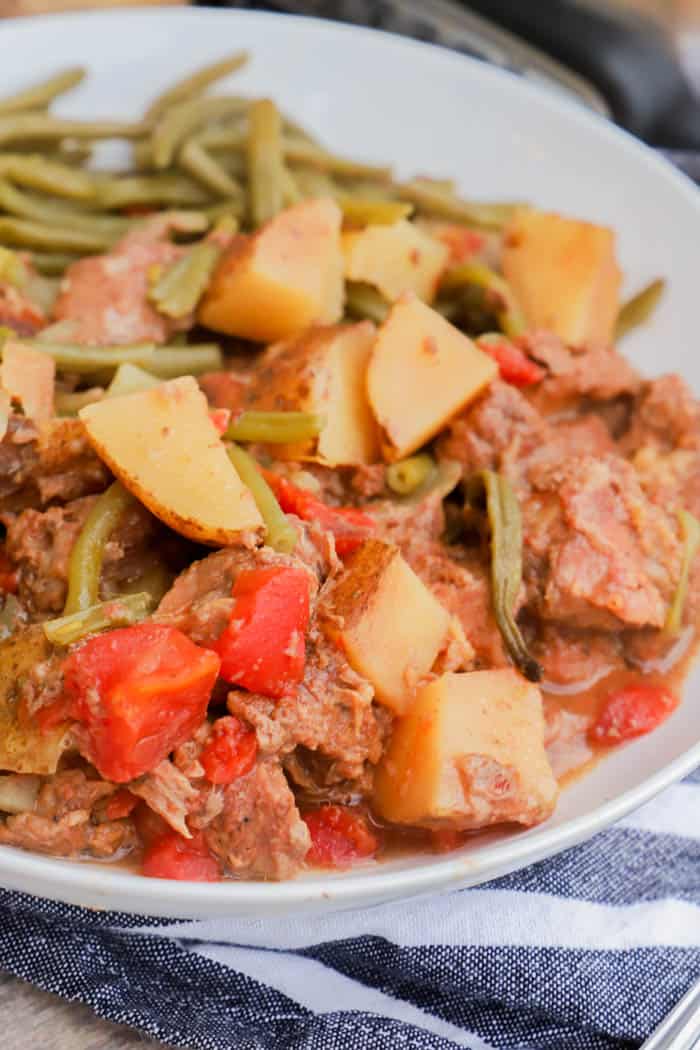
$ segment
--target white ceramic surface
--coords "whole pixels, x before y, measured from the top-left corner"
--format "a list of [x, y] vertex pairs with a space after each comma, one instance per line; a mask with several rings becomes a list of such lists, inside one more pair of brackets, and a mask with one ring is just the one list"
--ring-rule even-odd
[[[372, 161], [392, 161], [403, 174], [422, 173], [456, 177], [465, 193], [487, 199], [522, 199], [616, 226], [628, 291], [660, 273], [670, 278], [670, 291], [652, 324], [624, 344], [637, 364], [650, 373], [679, 369], [700, 390], [697, 323], [700, 192], [673, 169], [620, 131], [539, 87], [450, 52], [371, 31], [282, 16], [216, 11], [155, 11], [66, 16], [0, 23], [0, 94], [67, 64], [84, 63], [92, 69], [91, 79], [60, 106], [65, 115], [136, 117], [146, 99], [183, 72], [245, 45], [254, 52], [254, 62], [236, 81], [236, 90], [272, 96], [332, 147]], [[0, 885], [74, 903], [162, 916], [256, 915], [352, 907], [452, 887], [473, 885], [541, 859], [591, 836], [700, 764], [700, 673], [690, 681], [684, 704], [658, 732], [617, 752], [563, 794], [556, 815], [543, 826], [523, 833], [492, 833], [450, 856], [408, 858], [339, 875], [320, 874], [281, 884], [248, 883], [192, 884], [144, 879], [105, 865], [66, 862], [0, 848]]]

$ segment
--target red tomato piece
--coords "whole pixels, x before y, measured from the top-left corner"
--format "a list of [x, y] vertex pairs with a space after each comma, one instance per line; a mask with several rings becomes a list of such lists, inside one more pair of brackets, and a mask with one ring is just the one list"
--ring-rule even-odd
[[610, 694], [607, 698], [598, 719], [590, 729], [590, 737], [595, 743], [611, 746], [647, 733], [659, 726], [678, 707], [679, 699], [662, 686], [641, 684], [628, 686]]
[[539, 382], [545, 377], [546, 371], [534, 362], [517, 346], [504, 338], [499, 342], [477, 339], [479, 348], [493, 358], [498, 365], [501, 378], [506, 382], [519, 387], [525, 387]]
[[0, 593], [16, 593], [18, 585], [18, 576], [4, 550], [0, 547]]
[[309, 579], [305, 570], [288, 567], [271, 567], [241, 572], [236, 580], [232, 591], [235, 603], [230, 623], [212, 647], [221, 657], [221, 676], [228, 681], [251, 691], [278, 698], [289, 693], [303, 677], [305, 664], [305, 637], [309, 621]]
[[208, 850], [202, 832], [197, 833], [189, 840], [170, 830], [154, 841], [146, 848], [142, 862], [142, 874], [148, 877], [171, 879], [185, 881], [209, 882], [220, 881], [220, 871], [218, 863]]
[[478, 232], [458, 224], [451, 224], [445, 223], [438, 226], [433, 232], [436, 237], [450, 249], [449, 264], [458, 265], [469, 260], [477, 253], [482, 250], [486, 242], [485, 236]]
[[206, 778], [213, 784], [224, 785], [248, 773], [254, 767], [257, 750], [257, 738], [253, 729], [244, 725], [239, 719], [233, 716], [226, 716], [214, 721], [212, 728], [212, 734], [202, 751], [199, 760], [204, 769]]
[[218, 675], [219, 660], [215, 653], [197, 646], [179, 630], [165, 625], [142, 623], [93, 637], [73, 652], [63, 664], [65, 692], [71, 698], [70, 715], [86, 727], [85, 754], [104, 778], [118, 783], [128, 781], [146, 773], [189, 737], [205, 718], [209, 699]]
[[349, 555], [371, 536], [375, 527], [375, 521], [368, 515], [356, 508], [350, 507], [331, 507], [321, 501], [311, 493], [296, 486], [287, 479], [267, 470], [263, 470], [264, 476], [274, 493], [284, 512], [293, 514], [305, 521], [315, 521], [334, 535], [336, 550], [340, 557]]
[[224, 434], [228, 428], [232, 414], [230, 409], [224, 408], [217, 408], [210, 410], [209, 415], [211, 420], [219, 434]]
[[158, 814], [148, 806], [145, 802], [141, 801], [134, 811], [133, 816], [133, 821], [140, 838], [145, 847], [149, 846], [156, 840], [164, 836], [172, 830], [169, 824]]
[[306, 858], [308, 863], [315, 866], [340, 868], [351, 865], [354, 861], [372, 856], [378, 848], [378, 839], [370, 830], [364, 817], [346, 807], [335, 805], [327, 805], [306, 814], [304, 818], [310, 833], [312, 843]]
[[108, 820], [116, 820], [124, 818], [130, 815], [139, 804], [139, 798], [135, 796], [127, 789], [120, 789], [109, 799], [105, 808], [105, 814]]

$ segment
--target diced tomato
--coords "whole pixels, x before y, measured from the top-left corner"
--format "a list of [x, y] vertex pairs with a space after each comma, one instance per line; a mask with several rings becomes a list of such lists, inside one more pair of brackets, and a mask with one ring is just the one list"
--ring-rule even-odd
[[190, 736], [205, 718], [208, 702], [218, 674], [219, 660], [215, 653], [199, 647], [176, 628], [152, 623], [142, 623], [93, 637], [73, 652], [63, 663], [64, 687], [71, 700], [69, 714], [86, 727], [86, 755], [104, 778], [118, 783], [128, 781], [147, 772]]
[[499, 342], [482, 339], [476, 339], [479, 348], [493, 358], [498, 365], [501, 378], [506, 382], [519, 387], [525, 387], [540, 382], [545, 376], [545, 370], [534, 362], [516, 345], [505, 338]]
[[458, 224], [440, 223], [432, 231], [437, 238], [450, 249], [450, 256], [449, 261], [450, 265], [458, 265], [467, 261], [483, 248], [486, 242], [484, 235], [475, 230]]
[[212, 882], [220, 880], [220, 871], [218, 863], [208, 850], [202, 832], [197, 833], [189, 840], [170, 830], [150, 844], [145, 850], [142, 862], [142, 874], [149, 877], [187, 881]]
[[309, 579], [305, 570], [288, 567], [269, 567], [242, 572], [236, 580], [232, 591], [235, 602], [230, 624], [212, 647], [221, 657], [221, 677], [250, 691], [277, 698], [289, 693], [303, 677], [305, 664], [305, 637], [309, 621]]
[[214, 721], [212, 728], [212, 733], [200, 756], [200, 763], [204, 769], [206, 778], [213, 784], [220, 785], [230, 784], [234, 780], [248, 773], [254, 767], [257, 750], [257, 738], [253, 729], [244, 725], [237, 717], [226, 716]]
[[155, 841], [171, 831], [170, 825], [158, 814], [148, 806], [145, 802], [141, 801], [134, 811], [133, 816], [133, 821], [140, 839], [146, 848]]
[[351, 865], [354, 861], [372, 856], [378, 848], [378, 840], [370, 830], [365, 819], [359, 814], [352, 812], [349, 808], [336, 805], [327, 805], [306, 814], [304, 818], [310, 833], [312, 843], [306, 858], [309, 864], [322, 867], [345, 867]]
[[0, 547], [0, 593], [16, 593], [18, 585], [18, 576], [4, 550]]
[[663, 686], [640, 684], [625, 687], [609, 695], [596, 721], [589, 731], [591, 739], [596, 743], [611, 746], [647, 733], [654, 729], [667, 719], [678, 705], [679, 699]]
[[371, 536], [375, 526], [374, 520], [368, 515], [354, 507], [331, 507], [321, 501], [311, 493], [296, 486], [288, 480], [268, 470], [262, 471], [284, 512], [293, 514], [306, 521], [315, 521], [334, 535], [336, 550], [341, 557], [349, 555]]
[[231, 410], [224, 408], [218, 408], [210, 410], [209, 415], [211, 420], [219, 434], [224, 434], [228, 428], [231, 418]]
[[140, 800], [127, 789], [119, 789], [107, 802], [105, 809], [105, 814], [108, 820], [116, 820], [124, 818], [130, 815], [139, 804]]

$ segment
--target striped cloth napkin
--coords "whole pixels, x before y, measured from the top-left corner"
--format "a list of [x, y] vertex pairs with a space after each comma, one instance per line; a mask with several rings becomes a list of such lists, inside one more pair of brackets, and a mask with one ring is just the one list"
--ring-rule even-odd
[[589, 842], [523, 871], [471, 890], [321, 917], [179, 921], [135, 919], [120, 914], [89, 912], [7, 891], [0, 893], [0, 967], [45, 989], [90, 1005], [99, 1015], [188, 1050], [370, 1050], [608, 1050], [637, 1047], [700, 975], [700, 771]]

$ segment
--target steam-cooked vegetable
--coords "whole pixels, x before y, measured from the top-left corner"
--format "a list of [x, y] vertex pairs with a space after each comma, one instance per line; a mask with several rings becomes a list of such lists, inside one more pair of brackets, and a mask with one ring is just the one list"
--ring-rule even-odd
[[110, 628], [128, 626], [144, 619], [154, 606], [150, 594], [142, 592], [127, 595], [97, 604], [74, 613], [52, 620], [45, 621], [42, 625], [46, 637], [53, 645], [66, 647], [73, 644], [88, 635]]
[[509, 480], [504, 476], [489, 470], [485, 470], [473, 478], [467, 488], [467, 499], [474, 501], [485, 494], [487, 511], [490, 528], [491, 564], [491, 597], [494, 614], [507, 651], [517, 668], [531, 681], [539, 681], [542, 676], [542, 668], [530, 654], [516, 621], [514, 612], [522, 581], [522, 530], [520, 509], [517, 496]]
[[283, 208], [283, 174], [284, 160], [282, 151], [281, 128], [281, 117], [274, 103], [266, 98], [253, 103], [249, 115], [248, 172], [251, 218], [254, 226], [261, 225], [274, 217]]
[[419, 685], [432, 668], [440, 651], [446, 645], [451, 625], [451, 617], [404, 560], [397, 547], [377, 540], [367, 540], [347, 561], [345, 571], [326, 594], [323, 603], [323, 629], [341, 648], [353, 668], [372, 683], [378, 700], [400, 715], [407, 710]]
[[376, 288], [388, 301], [395, 301], [403, 292], [413, 292], [426, 302], [432, 302], [435, 296], [439, 279], [448, 261], [449, 253], [447, 246], [404, 219], [389, 225], [373, 225], [359, 232], [347, 232], [341, 236], [347, 280], [363, 282]]
[[396, 303], [379, 331], [368, 369], [367, 386], [370, 404], [382, 431], [384, 457], [390, 461], [405, 457], [426, 443], [468, 402], [477, 396], [496, 375], [498, 366], [465, 336], [417, 298], [404, 297]]
[[59, 760], [69, 745], [68, 726], [65, 722], [42, 731], [37, 724], [18, 717], [17, 683], [23, 681], [51, 655], [51, 647], [40, 626], [34, 626], [18, 632], [0, 643], [0, 768], [6, 772], [47, 775], [55, 772]]
[[368, 363], [376, 335], [374, 326], [368, 321], [353, 325], [316, 328], [285, 344], [273, 346], [261, 360], [259, 370], [249, 392], [248, 405], [253, 409], [267, 411], [282, 406], [322, 415], [327, 422], [317, 436], [275, 448], [275, 457], [283, 459], [314, 458], [331, 466], [368, 464], [378, 459], [378, 434], [367, 399], [366, 387]]
[[263, 523], [252, 496], [235, 471], [209, 417], [206, 400], [193, 377], [184, 377], [126, 397], [107, 399], [87, 407], [79, 412], [89, 439], [96, 451], [127, 489], [168, 525], [189, 538], [215, 545], [225, 545], [238, 542], [243, 534], [253, 535], [262, 529]]
[[149, 292], [149, 299], [160, 312], [171, 318], [184, 318], [193, 311], [207, 288], [212, 274], [222, 254], [222, 247], [214, 240], [204, 240], [190, 249], [166, 270]]
[[118, 482], [114, 482], [96, 501], [71, 552], [68, 576], [68, 591], [64, 612], [64, 618], [89, 610], [98, 603], [101, 571], [105, 545], [126, 512], [134, 504], [134, 497]]
[[215, 62], [200, 68], [178, 81], [156, 97], [146, 111], [146, 119], [151, 120], [158, 117], [172, 106], [185, 100], [195, 98], [201, 95], [206, 89], [217, 81], [236, 72], [246, 64], [249, 58], [248, 51], [238, 51]]
[[617, 342], [635, 328], [647, 322], [652, 316], [665, 290], [666, 282], [662, 279], [655, 279], [621, 306], [615, 325], [614, 337]]
[[231, 445], [228, 449], [228, 454], [239, 476], [252, 495], [266, 529], [266, 544], [281, 553], [292, 553], [297, 542], [297, 532], [287, 519], [278, 502], [274, 492], [260, 471], [256, 463], [248, 453], [236, 445]]
[[410, 495], [422, 486], [435, 470], [435, 462], [429, 454], [423, 453], [393, 463], [387, 468], [386, 475], [387, 484], [392, 491], [402, 496]]
[[226, 430], [225, 437], [233, 441], [279, 444], [305, 442], [318, 437], [326, 423], [325, 417], [317, 413], [297, 411], [267, 411], [245, 410]]
[[222, 260], [200, 305], [199, 318], [203, 324], [215, 330], [257, 341], [270, 341], [288, 338], [297, 334], [313, 322], [334, 323], [341, 318], [343, 301], [343, 263], [340, 245], [341, 212], [332, 200], [315, 200], [303, 202], [280, 213], [250, 239], [237, 241]]
[[528, 826], [546, 819], [554, 809], [558, 790], [544, 747], [544, 722], [540, 692], [512, 669], [446, 674], [425, 687], [395, 727], [388, 748], [375, 776], [374, 804], [380, 816], [392, 822], [433, 828], [472, 829], [512, 820]]
[[518, 211], [505, 232], [502, 265], [503, 273], [531, 328], [543, 328], [555, 332], [566, 342], [575, 346], [606, 345], [612, 341], [618, 309], [621, 278], [615, 255], [615, 235], [610, 229], [532, 209]]

